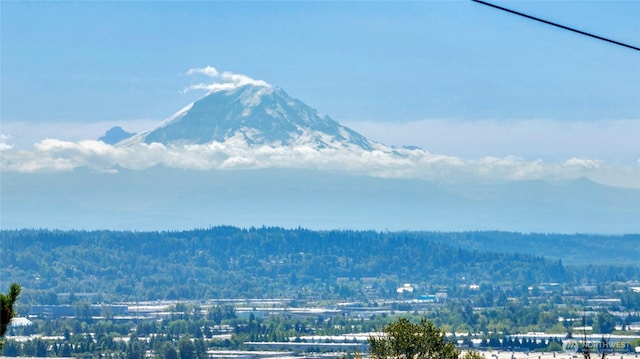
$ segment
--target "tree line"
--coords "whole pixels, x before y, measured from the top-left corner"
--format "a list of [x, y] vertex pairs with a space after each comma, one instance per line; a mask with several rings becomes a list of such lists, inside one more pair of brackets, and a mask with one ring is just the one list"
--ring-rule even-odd
[[[453, 244], [463, 233], [347, 231], [312, 231], [304, 229], [262, 228], [243, 229], [223, 226], [206, 229], [177, 232], [69, 231], [32, 230], [0, 231], [3, 245], [3, 276], [21, 283], [25, 289], [23, 300], [28, 303], [55, 304], [60, 300], [59, 293], [93, 293], [98, 301], [176, 299], [231, 298], [235, 297], [258, 298], [284, 296], [303, 300], [311, 298], [368, 300], [396, 296], [396, 289], [404, 283], [412, 283], [421, 288], [420, 293], [440, 291], [456, 292], [461, 284], [490, 283], [495, 286], [525, 292], [527, 285], [548, 282], [573, 283], [640, 279], [640, 268], [634, 265], [624, 266], [601, 265], [567, 266], [559, 259], [549, 259], [539, 255], [470, 249], [448, 244], [447, 237]], [[527, 235], [487, 231], [482, 237], [475, 232], [468, 232], [469, 236], [488, 243], [496, 236], [510, 239], [515, 243], [530, 240]], [[560, 247], [565, 237], [559, 234], [555, 240]], [[625, 244], [624, 237], [619, 237], [620, 243]]]

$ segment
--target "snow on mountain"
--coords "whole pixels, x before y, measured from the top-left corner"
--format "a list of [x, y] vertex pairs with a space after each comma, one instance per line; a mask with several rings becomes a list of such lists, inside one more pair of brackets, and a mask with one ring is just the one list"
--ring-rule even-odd
[[367, 151], [378, 149], [391, 149], [369, 140], [362, 135], [340, 124], [328, 116], [319, 114], [317, 110], [290, 96], [283, 90], [269, 85], [245, 84], [244, 85], [216, 90], [187, 106], [152, 129], [141, 133], [121, 143], [123, 145], [135, 143], [161, 143], [165, 145], [184, 145], [205, 144], [213, 142], [239, 142], [250, 147], [267, 145], [275, 147], [286, 146], [294, 147], [305, 146], [316, 149], [333, 148], [356, 148]]
[[2, 156], [0, 167], [3, 171], [33, 172], [64, 171], [85, 167], [108, 173], [118, 173], [121, 169], [142, 170], [158, 166], [193, 170], [308, 169], [347, 173], [382, 178], [416, 179], [441, 183], [501, 183], [526, 180], [544, 180], [554, 183], [584, 177], [598, 181], [605, 178], [615, 184], [636, 187], [632, 179], [638, 172], [626, 167], [618, 167], [588, 158], [570, 158], [560, 163], [547, 163], [540, 160], [530, 161], [516, 156], [467, 159], [434, 153], [414, 147], [390, 147], [373, 141], [324, 115], [300, 101], [291, 97], [283, 90], [243, 75], [223, 72], [208, 67], [186, 71], [213, 77], [214, 83], [202, 83], [189, 86], [186, 90], [208, 90], [208, 94], [187, 106], [149, 130], [140, 132], [113, 145], [115, 138], [129, 136], [123, 129], [113, 128], [98, 141], [85, 140], [76, 143], [57, 139], [46, 139], [34, 145], [33, 151], [12, 151], [10, 145], [0, 145]]

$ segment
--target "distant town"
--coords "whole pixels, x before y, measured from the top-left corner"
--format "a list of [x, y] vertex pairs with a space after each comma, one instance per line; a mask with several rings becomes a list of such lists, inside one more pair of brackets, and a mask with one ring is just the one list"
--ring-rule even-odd
[[[463, 299], [449, 299], [445, 292], [422, 295], [412, 295], [420, 289], [408, 283], [397, 288], [397, 298], [370, 302], [324, 301], [310, 302], [287, 299], [230, 299], [175, 301], [145, 301], [114, 303], [90, 303], [95, 293], [75, 294], [75, 304], [39, 305], [21, 306], [20, 317], [13, 319], [4, 349], [4, 356], [51, 356], [114, 357], [116, 352], [126, 353], [133, 340], [143, 343], [145, 358], [161, 357], [152, 344], [165, 340], [183, 345], [179, 338], [187, 337], [195, 345], [204, 345], [207, 358], [220, 359], [224, 358], [333, 357], [367, 355], [369, 337], [384, 335], [378, 329], [393, 318], [402, 317], [414, 318], [428, 317], [450, 330], [456, 306], [467, 302]], [[640, 312], [623, 307], [623, 300], [615, 294], [627, 290], [640, 295], [640, 282], [610, 283], [607, 287], [587, 286], [569, 287], [556, 283], [543, 283], [529, 288], [528, 308], [536, 312], [539, 320], [548, 320], [554, 324], [547, 331], [511, 332], [507, 329], [495, 332], [488, 325], [485, 331], [476, 332], [462, 325], [446, 335], [460, 348], [478, 350], [490, 358], [541, 358], [560, 357], [573, 358], [580, 356], [586, 343], [597, 353], [604, 339], [606, 343], [605, 354], [636, 357], [640, 351]], [[509, 298], [501, 306], [473, 307], [471, 315], [486, 316], [492, 312], [508, 310], [511, 304], [519, 302], [524, 298]], [[471, 283], [468, 287], [470, 300], [480, 294], [482, 287]], [[572, 316], [543, 318], [552, 313], [565, 313]], [[613, 290], [608, 297], [602, 289]]]
[[[139, 359], [146, 358], [176, 359], [304, 357], [356, 358], [369, 355], [371, 338], [380, 338], [388, 325], [404, 318], [415, 324], [425, 319], [437, 326], [458, 349], [479, 351], [488, 359], [549, 359], [551, 354], [563, 359], [582, 357], [586, 347], [595, 355], [636, 357], [640, 351], [640, 272], [637, 236], [556, 235], [495, 232], [423, 232], [311, 231], [303, 229], [215, 227], [181, 232], [46, 231], [42, 230], [2, 231], [4, 274], [24, 287], [15, 308], [17, 313], [4, 339], [3, 356], [107, 358]], [[604, 257], [590, 255], [605, 247], [612, 248]]]

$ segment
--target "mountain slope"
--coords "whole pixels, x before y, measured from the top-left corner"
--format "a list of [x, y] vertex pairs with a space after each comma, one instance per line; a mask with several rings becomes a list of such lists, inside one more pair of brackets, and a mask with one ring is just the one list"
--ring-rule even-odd
[[202, 144], [214, 142], [240, 141], [250, 146], [261, 145], [284, 146], [309, 146], [317, 149], [330, 147], [341, 148], [352, 146], [366, 150], [372, 150], [376, 145], [360, 134], [342, 125], [325, 115], [320, 115], [317, 111], [298, 100], [291, 97], [281, 88], [248, 84], [230, 89], [215, 91], [196, 101], [175, 114], [155, 128], [140, 134], [125, 142], [129, 143], [139, 141], [146, 143], [158, 142], [167, 145]]

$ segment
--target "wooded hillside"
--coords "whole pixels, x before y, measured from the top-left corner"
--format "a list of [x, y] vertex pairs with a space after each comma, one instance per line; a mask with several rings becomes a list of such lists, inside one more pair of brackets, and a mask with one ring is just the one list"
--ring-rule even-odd
[[[25, 288], [25, 299], [39, 297], [37, 302], [50, 302], [55, 300], [43, 300], [42, 296], [54, 297], [53, 293], [94, 293], [104, 300], [153, 299], [248, 298], [283, 297], [305, 299], [370, 299], [395, 297], [397, 288], [405, 283], [415, 284], [419, 289], [414, 295], [443, 291], [454, 292], [469, 284], [488, 284], [507, 287], [513, 291], [526, 290], [527, 286], [547, 282], [574, 283], [640, 279], [640, 267], [634, 264], [622, 266], [598, 265], [598, 248], [604, 243], [616, 243], [622, 248], [632, 248], [638, 239], [631, 236], [605, 237], [585, 236], [583, 241], [576, 236], [553, 235], [537, 236], [500, 232], [472, 232], [450, 233], [419, 232], [331, 231], [312, 231], [303, 229], [214, 227], [209, 229], [174, 232], [57, 231], [39, 230], [2, 231], [2, 276], [20, 284]], [[584, 250], [595, 258], [592, 265], [566, 266], [560, 259], [545, 259], [540, 253], [554, 253], [550, 247], [573, 248], [578, 252], [566, 252], [571, 257]], [[538, 250], [533, 253], [516, 253], [517, 248]], [[620, 263], [634, 263], [630, 257]], [[634, 256], [633, 250], [627, 250], [627, 255]], [[574, 247], [576, 242], [583, 244], [578, 248]]]

